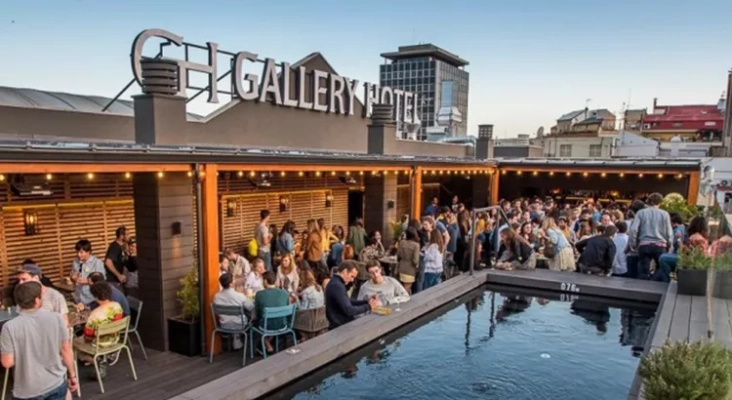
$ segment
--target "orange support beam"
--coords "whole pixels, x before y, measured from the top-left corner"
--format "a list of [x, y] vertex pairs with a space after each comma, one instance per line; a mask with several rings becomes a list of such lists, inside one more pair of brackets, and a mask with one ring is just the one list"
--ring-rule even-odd
[[[202, 183], [202, 218], [203, 226], [198, 228], [202, 230], [204, 240], [202, 244], [205, 265], [203, 269], [205, 276], [200, 282], [204, 282], [204, 298], [202, 316], [205, 326], [206, 342], [209, 347], [208, 341], [214, 328], [212, 322], [211, 310], [209, 305], [212, 303], [214, 295], [218, 292], [219, 288], [218, 280], [219, 276], [219, 207], [217, 169], [217, 164], [208, 164], [203, 167], [205, 172]], [[219, 341], [214, 343], [215, 352], [219, 350]]]
[[411, 200], [412, 217], [415, 219], [421, 219], [422, 203], [422, 175], [423, 175], [421, 167], [415, 167], [414, 172], [412, 175], [412, 196]]
[[491, 186], [490, 191], [490, 198], [491, 200], [490, 205], [495, 206], [493, 205], [498, 205], [499, 197], [498, 198], [500, 172], [499, 170], [495, 170], [490, 177], [490, 182]]
[[695, 206], [697, 204], [698, 196], [700, 188], [700, 174], [699, 170], [694, 172], [690, 173], [689, 177], [688, 186], [687, 200], [689, 205]]

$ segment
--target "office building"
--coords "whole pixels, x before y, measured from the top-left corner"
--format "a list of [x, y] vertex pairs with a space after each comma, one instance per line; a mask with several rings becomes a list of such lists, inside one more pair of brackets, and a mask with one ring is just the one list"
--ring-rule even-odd
[[[469, 74], [464, 68], [470, 63], [460, 57], [432, 44], [422, 44], [409, 46], [400, 46], [396, 52], [381, 53], [386, 62], [380, 66], [380, 85], [410, 91], [418, 94], [420, 99], [417, 105], [419, 118], [422, 125], [417, 139], [426, 140], [428, 131], [434, 133], [438, 132], [447, 137], [467, 135]], [[443, 97], [450, 100], [448, 105], [443, 101]]]

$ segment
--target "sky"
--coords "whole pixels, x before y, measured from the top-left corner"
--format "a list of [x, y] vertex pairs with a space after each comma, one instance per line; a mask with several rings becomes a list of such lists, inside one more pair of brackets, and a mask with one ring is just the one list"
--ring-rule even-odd
[[[605, 108], [617, 113], [627, 104], [632, 108], [651, 107], [655, 97], [660, 104], [716, 104], [726, 87], [727, 72], [732, 66], [732, 0], [647, 0], [643, 1], [509, 0], [379, 0], [361, 1], [311, 0], [249, 1], [130, 0], [108, 1], [76, 0], [0, 0], [0, 85], [112, 97], [132, 79], [129, 54], [133, 38], [145, 28], [167, 29], [194, 43], [216, 42], [220, 49], [235, 52], [245, 50], [281, 61], [294, 62], [315, 51], [320, 51], [340, 75], [363, 81], [379, 83], [380, 54], [408, 44], [433, 43], [470, 61], [468, 132], [475, 135], [479, 124], [493, 123], [498, 137], [513, 137], [523, 133], [534, 134], [541, 125], [548, 130], [561, 114], [586, 107]], [[213, 107], [197, 101], [189, 105], [189, 111], [205, 114]], [[135, 87], [122, 96], [126, 99], [140, 91]], [[146, 55], [154, 55], [154, 43], [146, 47]]]

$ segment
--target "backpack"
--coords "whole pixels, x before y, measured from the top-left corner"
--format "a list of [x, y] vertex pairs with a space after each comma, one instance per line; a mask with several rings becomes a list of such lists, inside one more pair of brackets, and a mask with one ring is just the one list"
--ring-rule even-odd
[[249, 242], [248, 247], [248, 254], [252, 257], [257, 257], [258, 255], [258, 244], [256, 239], [253, 239]]

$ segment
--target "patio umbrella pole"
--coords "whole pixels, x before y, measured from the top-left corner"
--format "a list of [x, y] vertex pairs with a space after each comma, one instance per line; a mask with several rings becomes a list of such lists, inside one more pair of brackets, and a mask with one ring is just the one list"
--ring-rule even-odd
[[[196, 223], [198, 228], [197, 231], [197, 253], [199, 296], [199, 310], [203, 312], [205, 305], [205, 294], [204, 290], [205, 284], [204, 264], [203, 243], [203, 220], [201, 175], [200, 164], [196, 163], [195, 165], [196, 199]], [[202, 320], [200, 324], [201, 336], [201, 357], [205, 356], [206, 343], [205, 325]]]

